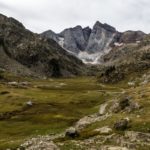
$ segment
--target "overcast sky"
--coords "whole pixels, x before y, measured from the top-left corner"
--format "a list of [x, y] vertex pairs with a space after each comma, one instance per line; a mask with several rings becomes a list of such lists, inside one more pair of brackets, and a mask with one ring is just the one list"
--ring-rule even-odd
[[115, 27], [118, 31], [133, 30], [141, 30], [145, 32], [150, 33], [150, 0], [0, 0], [0, 13], [5, 14], [3, 15], [11, 16], [17, 19], [23, 23], [27, 28], [35, 32], [39, 33], [44, 31], [50, 29], [56, 32], [59, 32], [66, 28], [71, 27], [78, 25], [82, 25], [83, 27], [88, 26], [92, 27], [94, 23], [98, 20], [103, 23], [107, 23]]

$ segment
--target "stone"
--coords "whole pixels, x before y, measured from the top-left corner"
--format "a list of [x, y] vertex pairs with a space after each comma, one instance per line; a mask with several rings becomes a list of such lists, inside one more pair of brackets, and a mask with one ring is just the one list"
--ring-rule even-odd
[[135, 86], [135, 82], [128, 82], [128, 85], [131, 86]]
[[29, 86], [31, 84], [29, 82], [26, 81], [18, 83], [23, 86]]
[[8, 82], [8, 85], [13, 86], [18, 86], [18, 82], [14, 81], [12, 82]]
[[149, 144], [150, 140], [150, 133], [146, 133], [131, 131], [126, 131], [125, 134], [126, 139], [127, 138], [132, 142], [138, 142], [136, 141], [143, 142], [148, 142]]
[[33, 105], [33, 102], [32, 101], [28, 101], [27, 103], [26, 101], [26, 105], [31, 106]]
[[101, 146], [101, 150], [129, 150], [129, 149], [125, 147], [113, 146]]
[[101, 105], [100, 104], [99, 115], [104, 115], [106, 112], [106, 107], [109, 105], [106, 103]]
[[111, 134], [112, 133], [112, 129], [107, 126], [103, 127], [98, 129], [93, 130], [95, 131], [98, 132], [101, 134]]
[[76, 128], [76, 129], [80, 130], [84, 129], [87, 125], [89, 125], [98, 121], [102, 121], [112, 116], [112, 114], [110, 113], [106, 113], [106, 114], [101, 116], [98, 114], [94, 114], [87, 116], [86, 116], [82, 118], [77, 122], [75, 126]]
[[114, 124], [114, 129], [122, 131], [126, 130], [128, 128], [129, 120], [127, 119], [122, 119], [118, 121]]
[[75, 129], [77, 128], [71, 127], [70, 128], [66, 130], [65, 136], [68, 137], [74, 138], [79, 136], [79, 134], [77, 130]]
[[56, 146], [53, 142], [48, 140], [44, 138], [33, 138], [29, 141], [28, 141], [21, 145], [19, 149], [22, 150], [22, 149], [29, 150], [61, 150], [57, 147], [59, 146]]
[[135, 101], [130, 98], [132, 97], [126, 96], [122, 98], [121, 99], [114, 103], [110, 109], [112, 112], [117, 113], [121, 111], [132, 112], [140, 109], [142, 107], [137, 103], [139, 102], [135, 102]]

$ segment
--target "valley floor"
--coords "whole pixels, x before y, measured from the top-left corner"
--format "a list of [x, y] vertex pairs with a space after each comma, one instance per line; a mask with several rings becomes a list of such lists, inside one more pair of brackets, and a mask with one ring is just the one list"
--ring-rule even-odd
[[[101, 104], [107, 103], [108, 107], [107, 110], [111, 116], [102, 121], [98, 120], [89, 124], [83, 128], [80, 134], [81, 136], [77, 137], [77, 139], [61, 138], [55, 139], [56, 144], [63, 150], [76, 149], [85, 149], [89, 148], [89, 143], [86, 139], [92, 139], [97, 138], [97, 144], [91, 143], [91, 149], [98, 147], [102, 144], [98, 142], [98, 137], [100, 134], [96, 129], [103, 127], [107, 127], [111, 128], [113, 133], [121, 136], [126, 132], [122, 131], [117, 131], [113, 129], [114, 123], [119, 120], [128, 117], [131, 121], [130, 126], [127, 130], [138, 132], [149, 133], [150, 131], [150, 117], [149, 119], [150, 111], [149, 112], [150, 104], [150, 88], [149, 84], [147, 84], [140, 86], [137, 85], [133, 87], [129, 86], [125, 81], [119, 84], [113, 85], [105, 85], [98, 83], [96, 77], [79, 77], [81, 78], [63, 79], [50, 79], [44, 80], [22, 79], [18, 81], [14, 80], [13, 82], [1, 82], [0, 85], [0, 150], [8, 148], [14, 148], [14, 149], [27, 140], [33, 137], [37, 137], [39, 135], [53, 135], [61, 133], [71, 126], [75, 126], [76, 122], [85, 116], [89, 116], [98, 112]], [[130, 112], [123, 110], [114, 113], [111, 109], [111, 106], [123, 95], [133, 98], [131, 99], [142, 107], [137, 110]], [[105, 140], [105, 145], [117, 145], [116, 141]]]

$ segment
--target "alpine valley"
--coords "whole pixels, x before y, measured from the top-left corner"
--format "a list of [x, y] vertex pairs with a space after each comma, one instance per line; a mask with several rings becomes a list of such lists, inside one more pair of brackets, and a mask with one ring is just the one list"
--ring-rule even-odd
[[113, 27], [107, 24], [102, 24], [98, 20], [92, 28], [89, 27], [83, 28], [79, 25], [73, 28], [69, 28], [57, 34], [50, 30], [44, 32], [40, 34], [34, 33], [25, 28], [22, 23], [11, 17], [0, 14], [0, 150], [150, 150], [150, 55], [150, 35], [140, 31], [133, 31], [119, 32]]

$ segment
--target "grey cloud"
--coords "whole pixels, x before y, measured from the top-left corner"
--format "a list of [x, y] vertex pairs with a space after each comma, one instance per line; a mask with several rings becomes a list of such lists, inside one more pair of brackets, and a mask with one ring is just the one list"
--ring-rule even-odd
[[88, 25], [92, 27], [96, 20], [100, 20], [103, 24], [105, 22], [116, 27], [120, 31], [129, 30], [127, 29], [138, 30], [142, 30], [146, 32], [150, 32], [150, 17], [149, 19], [150, 13], [150, 0], [54, 0], [56, 1], [50, 0], [11, 0], [0, 0], [0, 8], [1, 12], [5, 15], [12, 16], [24, 23], [26, 27], [35, 32], [41, 32], [45, 30], [51, 29], [57, 32], [59, 32], [65, 28], [77, 25], [79, 24], [83, 26], [88, 26]]

